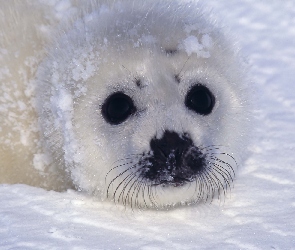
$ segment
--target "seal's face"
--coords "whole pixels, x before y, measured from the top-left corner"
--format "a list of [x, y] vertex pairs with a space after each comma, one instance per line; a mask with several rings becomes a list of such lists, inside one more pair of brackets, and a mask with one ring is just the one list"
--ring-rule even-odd
[[236, 153], [242, 149], [241, 137], [245, 132], [245, 114], [246, 107], [242, 88], [244, 80], [234, 53], [228, 50], [221, 36], [190, 10], [183, 12], [178, 6], [167, 8], [166, 4], [157, 6], [151, 11], [146, 12], [146, 6], [135, 6], [130, 9], [114, 8], [109, 10], [104, 8], [77, 21], [67, 33], [60, 37], [59, 43], [51, 52], [51, 56], [44, 61], [38, 73], [42, 104], [41, 115], [41, 125], [44, 131], [45, 139], [56, 162], [68, 170], [74, 183], [77, 187], [90, 192], [99, 192], [104, 196], [116, 201], [141, 207], [154, 207], [193, 202], [209, 199], [230, 187], [237, 166]]

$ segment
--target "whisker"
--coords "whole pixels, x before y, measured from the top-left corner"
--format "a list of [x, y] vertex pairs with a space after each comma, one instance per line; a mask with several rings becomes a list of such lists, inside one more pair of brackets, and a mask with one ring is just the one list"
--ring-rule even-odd
[[[219, 169], [220, 168], [221, 168], [223, 167], [215, 163], [213, 163], [214, 167], [215, 167], [215, 171], [219, 173], [222, 177], [225, 182], [226, 182], [226, 186], [230, 188], [231, 187], [231, 183], [233, 180], [232, 176], [227, 173], [226, 173]], [[223, 169], [223, 170], [227, 171], [224, 169]]]
[[[125, 183], [126, 179], [131, 178], [129, 177], [134, 175], [134, 173], [131, 173], [125, 177], [117, 186], [113, 195], [114, 200], [115, 200], [116, 194], [120, 186], [124, 183]], [[126, 186], [125, 185], [119, 195], [118, 200], [119, 203], [120, 199], [120, 198], [122, 194], [122, 192], [124, 192]]]
[[[149, 167], [146, 163], [150, 164], [149, 157], [151, 157], [151, 152], [147, 152], [140, 154], [131, 154], [124, 158], [116, 160], [113, 164], [116, 164], [107, 173], [104, 180], [108, 182], [107, 189], [107, 198], [111, 197], [117, 203], [121, 202], [125, 206], [130, 205], [132, 210], [135, 208], [142, 209], [150, 207], [157, 208], [161, 205], [162, 196], [165, 195], [166, 189], [161, 189], [166, 185], [165, 181], [161, 182], [161, 179], [157, 180], [146, 180], [145, 173]], [[189, 196], [185, 198], [184, 202], [187, 204], [202, 202], [212, 202], [214, 198], [220, 199], [226, 196], [226, 192], [232, 189], [236, 170], [238, 166], [234, 156], [226, 152], [229, 147], [221, 145], [210, 145], [202, 147], [193, 147], [188, 150], [190, 156], [195, 160], [204, 158], [204, 168], [195, 174], [194, 178], [194, 182], [190, 182], [186, 183], [188, 192]], [[108, 181], [107, 180], [111, 173], [117, 171], [121, 168], [121, 172], [116, 173], [115, 177]], [[181, 151], [180, 158], [185, 158], [187, 154], [185, 151]], [[159, 150], [163, 158], [167, 158], [166, 154]], [[188, 191], [194, 188], [192, 194]], [[113, 184], [112, 193], [110, 188]]]
[[121, 176], [125, 173], [131, 169], [135, 167], [136, 166], [131, 166], [133, 167], [128, 168], [122, 172], [114, 178], [112, 180], [109, 184], [107, 190], [107, 199], [108, 197], [109, 189], [112, 183]]
[[[125, 184], [118, 198], [118, 200], [120, 199], [121, 195], [125, 195], [124, 194], [126, 189], [129, 184], [136, 176], [136, 174], [141, 170], [139, 169], [133, 173], [129, 174], [123, 181], [125, 182]], [[124, 202], [123, 200], [123, 196], [122, 197], [122, 201], [124, 205], [128, 203], [126, 203], [126, 198], [129, 196], [127, 195], [126, 194]], [[130, 190], [130, 188], [127, 193], [128, 194]], [[131, 180], [128, 180], [129, 179]]]
[[187, 63], [191, 57], [192, 56], [188, 56], [187, 60], [185, 61], [181, 69], [178, 74], [175, 75], [177, 76], [180, 81], [183, 76], [182, 74], [181, 76], [181, 74]]

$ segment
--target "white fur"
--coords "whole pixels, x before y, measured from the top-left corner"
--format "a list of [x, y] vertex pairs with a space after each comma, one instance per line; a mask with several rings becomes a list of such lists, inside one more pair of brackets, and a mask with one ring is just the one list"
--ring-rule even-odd
[[[130, 164], [132, 156], [150, 150], [149, 142], [154, 136], [161, 137], [165, 129], [180, 133], [189, 132], [195, 145], [204, 148], [211, 145], [221, 145], [221, 151], [234, 156], [237, 162], [243, 156], [247, 135], [249, 112], [247, 98], [247, 80], [235, 49], [228, 46], [228, 38], [220, 32], [194, 4], [174, 1], [98, 1], [92, 4], [66, 1], [35, 2], [33, 8], [31, 1], [2, 1], [0, 26], [6, 28], [0, 31], [0, 80], [0, 181], [12, 183], [20, 182], [61, 191], [74, 185], [77, 189], [105, 197], [109, 191], [112, 200], [139, 206], [164, 206], [198, 201], [199, 183], [194, 182], [181, 187], [164, 188], [159, 186], [150, 189], [137, 186], [140, 191], [138, 197], [132, 199], [126, 190], [137, 192], [130, 184], [119, 185], [130, 172], [123, 173]], [[108, 95], [118, 90], [123, 91], [133, 98], [139, 113], [117, 126], [107, 124], [101, 114], [101, 106]], [[206, 85], [217, 98], [213, 113], [207, 116], [197, 115], [185, 107], [184, 100], [188, 89], [196, 82]], [[140, 78], [144, 86], [141, 90], [134, 83], [134, 78]], [[164, 49], [178, 49], [177, 53], [170, 55], [165, 54]], [[182, 82], [176, 83], [174, 77], [179, 73]], [[206, 194], [202, 194], [201, 199], [206, 198]], [[225, 182], [218, 176], [220, 183]], [[236, 168], [235, 161], [231, 165]]]

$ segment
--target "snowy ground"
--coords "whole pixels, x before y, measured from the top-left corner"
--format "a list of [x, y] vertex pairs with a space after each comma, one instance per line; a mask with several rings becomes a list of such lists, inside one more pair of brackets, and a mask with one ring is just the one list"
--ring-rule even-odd
[[106, 202], [102, 203], [77, 192], [58, 193], [22, 185], [0, 185], [0, 249], [204, 249], [295, 249], [295, 153], [295, 86], [295, 0], [210, 0], [204, 1], [237, 36], [241, 41], [242, 52], [247, 55], [252, 68], [253, 80], [261, 92], [261, 100], [257, 100], [257, 104], [260, 127], [254, 141], [249, 158], [239, 175], [231, 194], [223, 201], [215, 201], [211, 204], [180, 208], [170, 211], [132, 211]]

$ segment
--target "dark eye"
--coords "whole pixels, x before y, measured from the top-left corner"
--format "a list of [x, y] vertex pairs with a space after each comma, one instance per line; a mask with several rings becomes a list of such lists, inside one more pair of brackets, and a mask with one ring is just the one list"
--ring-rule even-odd
[[185, 101], [185, 105], [190, 109], [201, 115], [207, 115], [211, 113], [215, 104], [215, 99], [213, 95], [210, 91], [209, 89], [202, 85], [196, 85], [191, 88], [187, 94]]
[[102, 114], [105, 120], [109, 123], [115, 125], [117, 125], [125, 121], [131, 114], [135, 113], [136, 109], [134, 105], [133, 100], [127, 95], [121, 92], [116, 92], [111, 95], [107, 98], [102, 106]]

